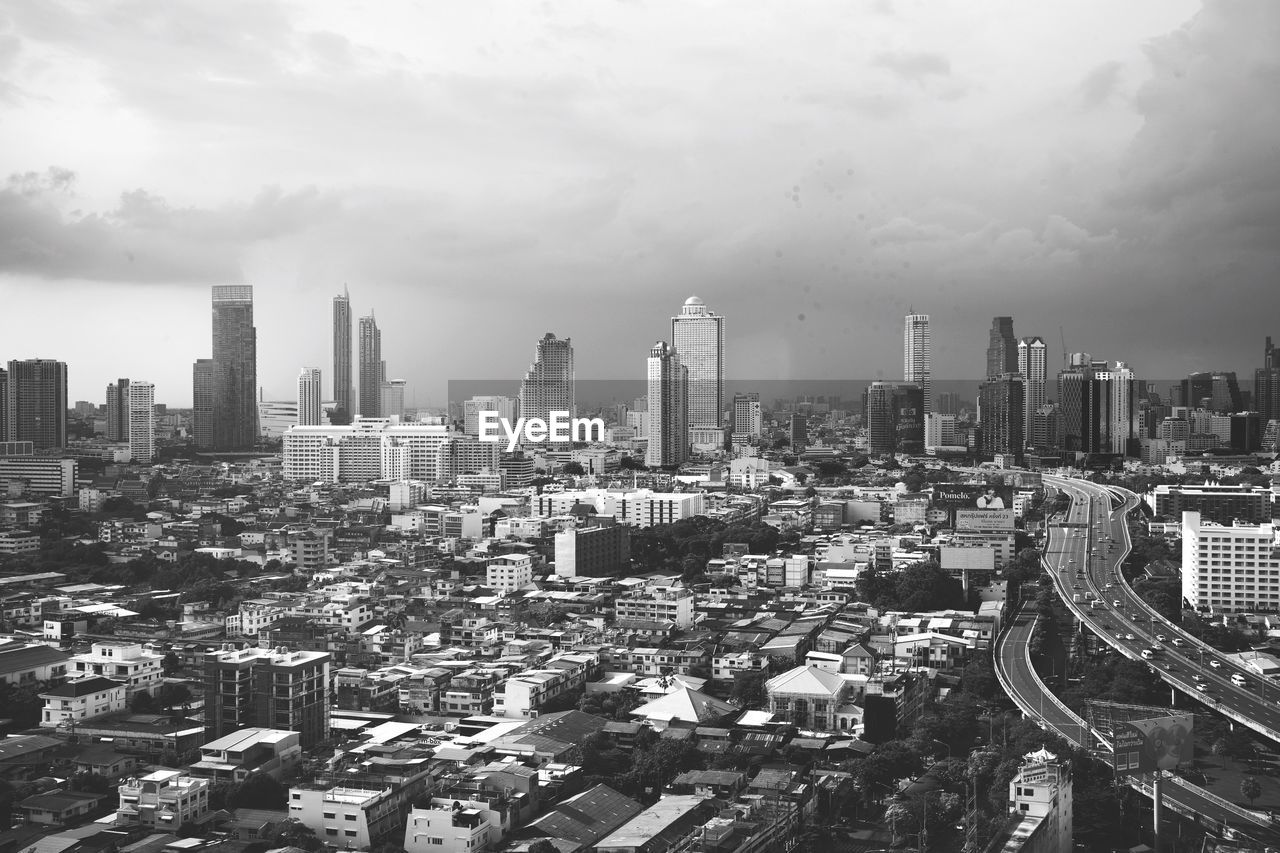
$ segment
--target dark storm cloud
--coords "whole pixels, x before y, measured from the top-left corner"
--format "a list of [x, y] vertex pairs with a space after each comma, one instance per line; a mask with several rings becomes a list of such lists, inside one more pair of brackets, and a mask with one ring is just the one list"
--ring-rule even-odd
[[268, 189], [247, 204], [216, 210], [170, 207], [165, 200], [142, 189], [124, 192], [116, 209], [100, 213], [86, 213], [73, 209], [76, 173], [55, 166], [45, 172], [11, 175], [0, 193], [0, 272], [33, 274], [55, 279], [90, 279], [163, 283], [204, 283], [238, 279], [242, 253], [248, 245], [293, 234], [337, 207], [312, 189], [290, 194]]

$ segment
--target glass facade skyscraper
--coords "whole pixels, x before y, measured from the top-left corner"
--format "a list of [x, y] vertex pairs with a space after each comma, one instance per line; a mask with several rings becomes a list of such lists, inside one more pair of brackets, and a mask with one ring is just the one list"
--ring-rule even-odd
[[364, 417], [381, 417], [381, 388], [385, 378], [385, 363], [382, 359], [381, 346], [381, 334], [373, 314], [359, 319], [359, 414]]
[[689, 398], [688, 379], [689, 371], [682, 363], [679, 351], [664, 341], [659, 341], [651, 348], [647, 362], [648, 412], [648, 441], [645, 462], [649, 467], [668, 467], [680, 465], [688, 459], [689, 445], [688, 402]]
[[714, 428], [723, 426], [725, 405], [724, 384], [724, 317], [709, 311], [702, 299], [692, 295], [684, 304], [679, 315], [672, 318], [672, 345], [688, 373], [687, 394], [687, 421], [690, 428]]
[[352, 319], [349, 295], [344, 285], [344, 293], [333, 298], [333, 397], [337, 408], [341, 409], [349, 416], [354, 414], [352, 396]]
[[67, 367], [65, 362], [47, 359], [19, 360], [8, 361], [5, 414], [0, 422], [7, 422], [4, 435], [0, 439], [8, 441], [31, 441], [35, 451], [65, 448], [67, 441]]
[[256, 396], [256, 331], [253, 320], [253, 287], [244, 285], [212, 287], [212, 355], [213, 383], [212, 417], [213, 425], [212, 448], [222, 451], [251, 449], [257, 441], [258, 431]]

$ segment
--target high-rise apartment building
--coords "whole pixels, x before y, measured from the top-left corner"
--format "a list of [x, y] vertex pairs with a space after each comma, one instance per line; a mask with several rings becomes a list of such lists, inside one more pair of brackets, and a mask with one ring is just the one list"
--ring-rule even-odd
[[1203, 519], [1200, 512], [1185, 509], [1181, 515], [1182, 543], [1182, 595], [1195, 609], [1213, 614], [1248, 612], [1274, 612], [1280, 609], [1280, 559], [1277, 555], [1275, 526], [1270, 523], [1252, 525], [1239, 522], [1225, 525]]
[[762, 416], [762, 406], [757, 392], [749, 392], [742, 394], [735, 394], [733, 401], [733, 419], [732, 432], [733, 440], [745, 442], [761, 437], [763, 427]]
[[258, 727], [299, 732], [302, 749], [309, 749], [329, 736], [330, 683], [330, 657], [329, 653], [252, 647], [240, 650], [225, 644], [221, 651], [208, 653], [205, 658], [206, 739], [211, 740], [250, 727]]
[[794, 453], [801, 453], [808, 446], [808, 422], [806, 416], [800, 413], [793, 413], [789, 419], [788, 435], [790, 447]]
[[385, 363], [382, 358], [381, 341], [381, 333], [372, 312], [370, 316], [359, 318], [359, 413], [362, 417], [371, 418], [381, 417], [381, 388], [385, 378]]
[[322, 421], [322, 378], [320, 368], [310, 367], [302, 367], [298, 377], [297, 400], [297, 425], [306, 426], [319, 425]]
[[117, 442], [129, 441], [129, 398], [128, 394], [129, 378], [120, 378], [114, 383], [108, 384], [106, 395], [106, 437], [108, 441]]
[[689, 445], [688, 414], [688, 371], [681, 362], [678, 352], [668, 343], [659, 341], [651, 348], [647, 363], [648, 403], [648, 442], [645, 461], [647, 466], [655, 468], [678, 466], [687, 460]]
[[47, 359], [19, 360], [8, 361], [5, 414], [7, 430], [0, 440], [11, 441], [31, 441], [34, 450], [60, 449], [66, 447], [67, 431], [67, 366], [65, 362]]
[[989, 335], [989, 343], [987, 354], [986, 378], [990, 379], [1010, 373], [1017, 372], [1018, 343], [1013, 333], [1013, 322], [1010, 316], [998, 316], [993, 318], [992, 326]]
[[1024, 401], [1025, 416], [1023, 433], [1026, 440], [1030, 443], [1033, 434], [1032, 421], [1036, 414], [1047, 402], [1047, 347], [1043, 339], [1037, 336], [1021, 338], [1017, 346], [1017, 364], [1016, 371], [1023, 376], [1025, 396]]
[[932, 387], [931, 352], [931, 336], [929, 315], [910, 313], [904, 319], [904, 381], [919, 385], [922, 391], [925, 414], [932, 411], [934, 403]]
[[256, 395], [256, 333], [253, 314], [253, 286], [232, 285], [212, 287], [213, 448], [220, 451], [252, 449], [258, 438]]
[[574, 354], [570, 339], [559, 339], [549, 331], [537, 344], [535, 360], [528, 369], [521, 383], [519, 394], [519, 416], [526, 418], [539, 418], [550, 423], [550, 413], [554, 411], [569, 411], [571, 417], [576, 415], [574, 380]]
[[336, 403], [336, 408], [343, 410], [348, 416], [354, 415], [353, 406], [352, 365], [352, 318], [349, 294], [344, 284], [344, 293], [333, 298], [333, 398]]
[[408, 380], [400, 379], [391, 379], [383, 382], [380, 388], [379, 408], [381, 413], [381, 417], [388, 418], [394, 417], [398, 418], [403, 417], [405, 409], [405, 392]]
[[153, 461], [155, 454], [155, 390], [152, 382], [128, 381], [127, 394], [128, 431], [127, 436], [132, 462], [147, 464]]
[[1025, 392], [1023, 376], [1015, 372], [987, 379], [979, 388], [979, 411], [981, 423], [981, 436], [980, 449], [985, 454], [1011, 454], [1021, 459], [1025, 444]]
[[497, 418], [504, 418], [513, 425], [516, 421], [516, 398], [497, 395], [478, 395], [464, 401], [464, 433], [471, 436], [478, 436], [480, 416], [482, 412], [495, 412]]
[[1116, 362], [1113, 368], [1105, 361], [1094, 361], [1085, 353], [1072, 354], [1070, 366], [1058, 376], [1060, 442], [1063, 450], [1106, 455], [1139, 455], [1139, 443], [1143, 435], [1143, 420], [1141, 406], [1142, 384], [1125, 362]]
[[192, 436], [196, 446], [202, 448], [212, 448], [214, 439], [213, 422], [214, 380], [213, 359], [197, 359], [193, 365], [193, 403]]
[[1253, 403], [1253, 408], [1260, 413], [1264, 422], [1275, 420], [1280, 421], [1280, 349], [1274, 346], [1269, 335], [1265, 341], [1263, 366], [1255, 371]]
[[714, 428], [723, 425], [725, 404], [724, 385], [724, 317], [710, 312], [700, 297], [692, 296], [682, 306], [680, 314], [671, 320], [672, 334], [671, 343], [688, 373], [688, 423], [691, 428]]
[[9, 434], [8, 401], [8, 371], [4, 369], [0, 368], [0, 442], [5, 442], [10, 441]]

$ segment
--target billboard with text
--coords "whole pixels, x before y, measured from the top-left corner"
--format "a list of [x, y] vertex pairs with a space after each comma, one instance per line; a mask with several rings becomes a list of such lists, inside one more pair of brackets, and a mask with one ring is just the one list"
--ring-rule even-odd
[[1113, 764], [1117, 774], [1149, 773], [1158, 770], [1171, 770], [1193, 757], [1193, 732], [1194, 714], [1178, 714], [1157, 718], [1125, 721], [1116, 725], [1113, 743]]

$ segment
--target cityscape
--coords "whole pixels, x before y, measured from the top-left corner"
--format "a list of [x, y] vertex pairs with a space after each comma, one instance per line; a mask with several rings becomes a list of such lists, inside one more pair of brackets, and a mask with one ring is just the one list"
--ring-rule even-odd
[[0, 141], [12, 164], [0, 211], [0, 853], [1269, 853], [1280, 848], [1280, 374], [1275, 102], [1280, 6], [1247, 0], [980, 6], [899, 2], [785, 9], [764, 3], [503, 5], [50, 3], [0, 9]]

